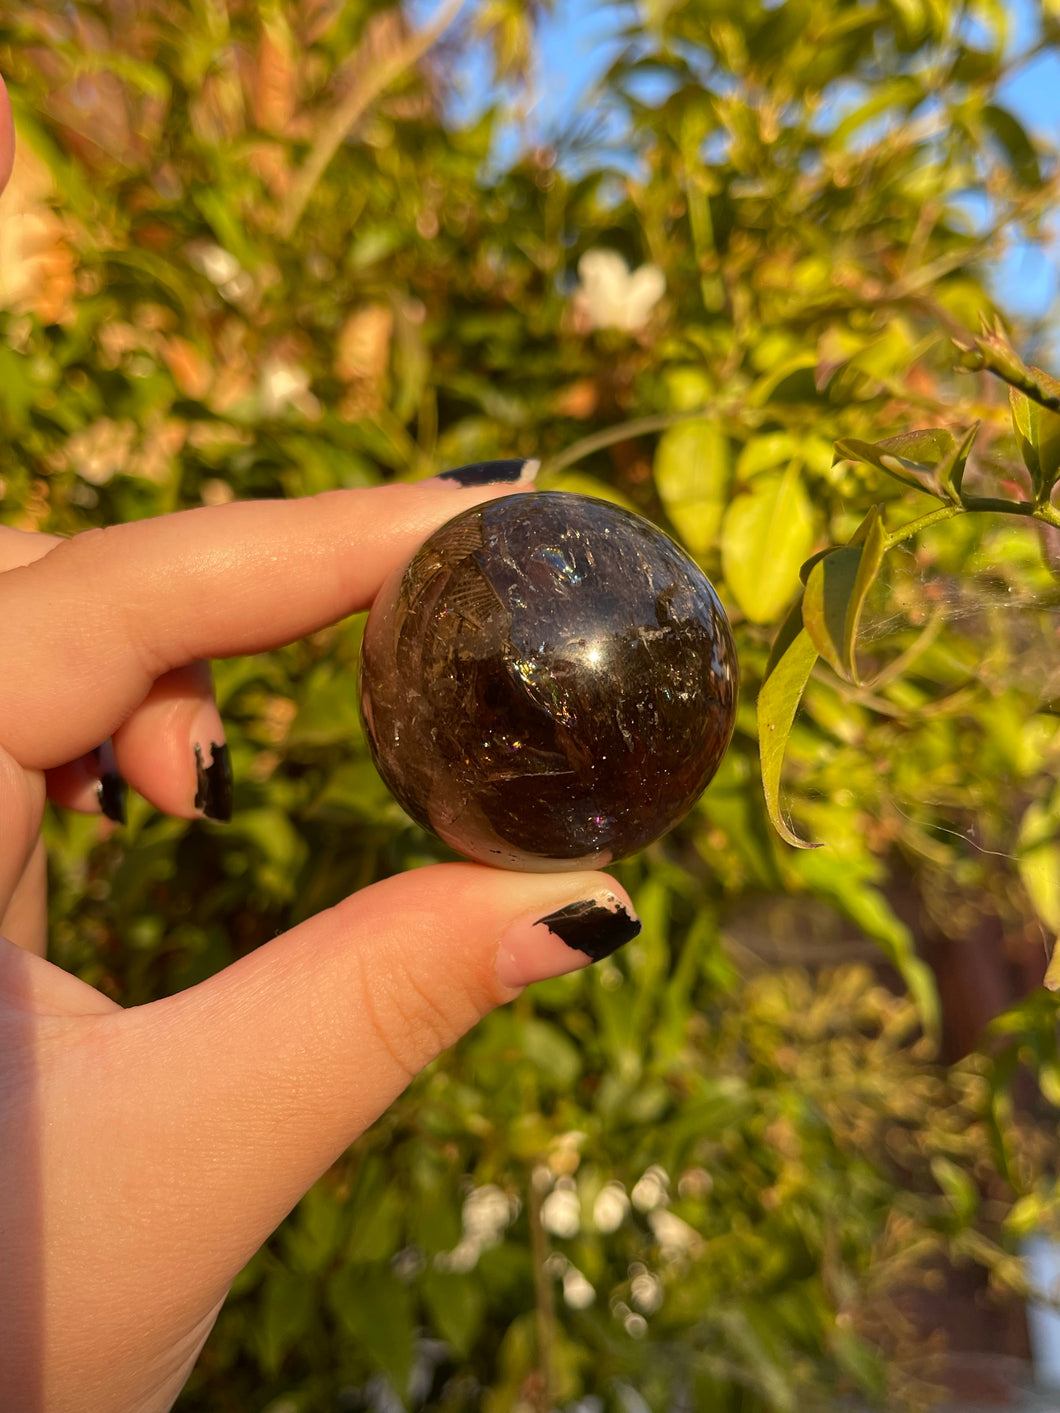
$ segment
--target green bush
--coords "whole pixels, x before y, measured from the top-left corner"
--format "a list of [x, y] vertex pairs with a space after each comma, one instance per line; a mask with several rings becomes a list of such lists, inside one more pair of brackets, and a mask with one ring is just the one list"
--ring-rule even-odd
[[[788, 1410], [848, 1395], [914, 1407], [930, 1396], [931, 1370], [897, 1297], [940, 1262], [980, 1264], [997, 1296], [1020, 1288], [1017, 1238], [1052, 1219], [1060, 1079], [1054, 999], [1042, 991], [1012, 1008], [963, 1059], [938, 1047], [946, 1026], [924, 948], [986, 928], [1016, 956], [1060, 932], [1053, 523], [1027, 515], [959, 514], [894, 547], [861, 585], [857, 550], [820, 561], [816, 633], [784, 685], [800, 566], [816, 552], [926, 515], [947, 437], [904, 446], [912, 472], [897, 480], [874, 444], [918, 428], [979, 429], [963, 485], [971, 495], [1035, 497], [990, 371], [957, 376], [954, 343], [996, 313], [985, 278], [1004, 238], [1038, 239], [1055, 167], [997, 96], [1007, 65], [1002, 1], [692, 0], [613, 12], [628, 29], [598, 96], [622, 129], [617, 148], [583, 128], [499, 163], [500, 99], [464, 129], [447, 122], [454, 75], [473, 40], [489, 47], [497, 93], [529, 94], [535, 11], [513, 0], [477, 6], [427, 54], [399, 11], [363, 0], [82, 0], [29, 7], [0, 0], [0, 67], [12, 87], [23, 157], [0, 222], [0, 485], [5, 523], [61, 533], [234, 498], [291, 496], [420, 476], [483, 456], [542, 456], [544, 484], [617, 497], [665, 525], [704, 563], [733, 616], [744, 683], [736, 737], [720, 775], [682, 827], [619, 870], [647, 925], [619, 959], [535, 988], [434, 1065], [299, 1206], [239, 1279], [180, 1405], [184, 1411], [384, 1409], [473, 1410], [628, 1408], [631, 1388], [653, 1409]], [[126, 1005], [188, 986], [354, 888], [445, 853], [407, 821], [373, 774], [356, 713], [357, 620], [270, 655], [216, 665], [236, 777], [236, 814], [229, 827], [168, 820], [134, 799], [124, 830], [84, 816], [50, 819], [54, 957]], [[795, 851], [771, 827], [754, 703], [775, 664], [764, 760], [775, 822], [826, 846]], [[847, 604], [862, 629], [855, 663]]]

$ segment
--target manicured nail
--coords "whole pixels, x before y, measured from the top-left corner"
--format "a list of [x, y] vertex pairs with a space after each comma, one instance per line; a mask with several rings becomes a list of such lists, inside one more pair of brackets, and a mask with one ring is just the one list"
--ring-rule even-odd
[[436, 479], [454, 483], [463, 488], [480, 487], [495, 484], [519, 484], [532, 482], [540, 467], [540, 461], [536, 459], [508, 459], [476, 462], [443, 472]]
[[118, 824], [125, 824], [125, 808], [126, 788], [125, 781], [117, 770], [112, 743], [108, 741], [94, 752], [99, 767], [99, 780], [95, 790], [102, 814], [107, 818]]
[[497, 973], [503, 985], [515, 988], [580, 969], [611, 954], [638, 935], [643, 924], [616, 894], [606, 891], [593, 898], [576, 901], [546, 915], [515, 924], [502, 941], [498, 951]]
[[229, 749], [225, 742], [210, 742], [205, 749], [196, 742], [194, 746], [197, 778], [197, 789], [193, 806], [207, 818], [218, 822], [231, 820], [233, 779]]

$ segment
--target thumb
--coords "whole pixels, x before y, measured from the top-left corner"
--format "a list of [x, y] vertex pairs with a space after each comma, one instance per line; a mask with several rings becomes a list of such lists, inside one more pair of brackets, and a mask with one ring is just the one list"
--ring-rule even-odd
[[469, 863], [426, 867], [372, 886], [260, 948], [217, 976], [185, 993], [115, 1016], [123, 1032], [121, 1071], [135, 1081], [126, 1085], [121, 1134], [113, 1134], [114, 1106], [109, 1105], [107, 1149], [147, 1175], [155, 1231], [177, 1222], [170, 1249], [188, 1251], [188, 1241], [199, 1241], [217, 1276], [226, 1284], [311, 1184], [407, 1085], [411, 1077], [494, 1007], [513, 998], [525, 984], [574, 970], [610, 954], [641, 929], [628, 897], [611, 878], [594, 872], [551, 875], [510, 874]]

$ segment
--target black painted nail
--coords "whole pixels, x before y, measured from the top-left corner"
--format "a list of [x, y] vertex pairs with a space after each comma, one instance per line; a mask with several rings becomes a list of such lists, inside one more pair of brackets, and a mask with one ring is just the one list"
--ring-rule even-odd
[[125, 824], [125, 808], [126, 786], [124, 779], [117, 770], [112, 743], [109, 740], [92, 752], [100, 778], [94, 789], [101, 811], [105, 817], [118, 824]]
[[102, 814], [113, 822], [120, 824], [125, 824], [125, 808], [126, 786], [122, 776], [114, 769], [102, 771], [96, 792]]
[[231, 820], [233, 780], [229, 748], [226, 743], [211, 743], [209, 764], [205, 762], [202, 748], [197, 743], [194, 748], [196, 761], [197, 787], [194, 805], [206, 818], [217, 821]]
[[630, 913], [616, 898], [610, 907], [598, 898], [576, 902], [537, 920], [571, 948], [585, 953], [595, 962], [610, 955], [638, 935], [642, 927], [641, 921]]
[[464, 488], [478, 487], [492, 484], [513, 483], [532, 480], [541, 465], [537, 459], [506, 459], [478, 462], [452, 469], [440, 474], [437, 479], [452, 482]]

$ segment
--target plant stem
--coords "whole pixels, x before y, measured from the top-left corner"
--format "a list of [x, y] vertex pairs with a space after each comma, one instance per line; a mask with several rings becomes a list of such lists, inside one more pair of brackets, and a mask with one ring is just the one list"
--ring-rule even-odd
[[930, 526], [947, 520], [961, 513], [966, 508], [962, 505], [949, 503], [923, 515], [892, 532], [886, 537], [885, 548], [886, 552]]
[[409, 36], [406, 42], [380, 62], [354, 86], [318, 134], [306, 162], [293, 182], [279, 224], [280, 234], [289, 241], [297, 226], [313, 191], [330, 162], [354, 125], [372, 103], [394, 81], [418, 62], [457, 16], [466, 0], [444, 0], [426, 25]]
[[542, 1220], [542, 1201], [534, 1170], [530, 1169], [528, 1177], [528, 1213], [531, 1237], [533, 1270], [534, 1278], [539, 1381], [536, 1392], [538, 1413], [550, 1413], [552, 1406], [552, 1372], [555, 1323], [554, 1297], [552, 1279], [547, 1268], [548, 1253], [548, 1241]]
[[554, 456], [546, 458], [542, 469], [543, 473], [557, 473], [591, 454], [608, 446], [656, 431], [665, 430], [682, 422], [706, 419], [719, 415], [714, 404], [706, 404], [702, 407], [691, 411], [674, 412], [651, 415], [614, 425], [582, 438]]
[[886, 539], [885, 552], [929, 527], [963, 513], [1000, 513], [1036, 519], [1055, 527], [1060, 527], [1060, 513], [1049, 503], [1038, 504], [1028, 501], [1011, 501], [999, 498], [964, 496], [960, 504], [947, 504], [923, 515], [892, 532]]

